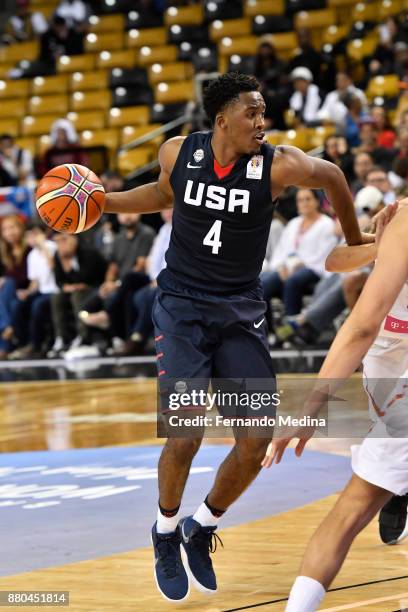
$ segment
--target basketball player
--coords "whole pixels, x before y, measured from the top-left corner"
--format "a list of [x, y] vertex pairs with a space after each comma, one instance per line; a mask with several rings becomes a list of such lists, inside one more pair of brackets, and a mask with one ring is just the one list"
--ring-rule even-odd
[[[406, 391], [408, 371], [408, 198], [401, 202], [401, 206], [393, 219], [396, 208], [392, 205], [380, 213], [376, 244], [348, 247], [336, 247], [326, 262], [332, 271], [348, 271], [378, 260], [351, 314], [335, 338], [319, 374], [319, 379], [347, 379], [357, 368], [363, 358], [363, 380], [368, 397], [373, 426], [363, 443], [352, 447], [352, 466], [354, 474], [332, 510], [317, 530], [309, 543], [297, 578], [292, 588], [286, 612], [313, 612], [318, 609], [327, 589], [338, 572], [354, 539], [384, 505], [380, 519], [381, 529], [394, 531], [394, 542], [406, 536], [406, 495], [408, 491], [408, 400]], [[272, 443], [262, 464], [267, 468], [274, 462], [279, 463], [287, 445], [292, 437], [300, 438], [295, 452], [299, 457], [312, 432], [301, 433], [297, 435], [277, 438]], [[310, 401], [303, 414], [316, 414], [318, 399], [315, 405]], [[383, 226], [390, 220], [382, 238]]]
[[[106, 194], [106, 212], [129, 212], [150, 213], [174, 206], [173, 225], [169, 248], [166, 254], [167, 267], [157, 278], [159, 290], [153, 310], [160, 388], [169, 380], [239, 378], [274, 379], [274, 374], [268, 347], [265, 320], [265, 305], [258, 280], [265, 252], [275, 200], [289, 184], [324, 189], [341, 222], [348, 244], [357, 245], [374, 238], [360, 233], [351, 196], [342, 172], [333, 164], [309, 157], [295, 147], [272, 147], [265, 143], [264, 122], [265, 104], [256, 78], [229, 72], [212, 81], [204, 94], [204, 108], [213, 125], [213, 131], [172, 138], [164, 143], [159, 152], [160, 174], [157, 182], [141, 186], [126, 192]], [[181, 601], [189, 595], [189, 578], [199, 590], [210, 594], [216, 591], [216, 580], [209, 553], [213, 551], [216, 527], [222, 515], [256, 477], [270, 438], [240, 438], [219, 468], [213, 487], [194, 515], [180, 520], [179, 508], [192, 461], [201, 444], [201, 436], [186, 438], [169, 437], [163, 449], [158, 466], [159, 500], [157, 519], [152, 531], [155, 560], [155, 576], [158, 589], [167, 600]], [[180, 544], [187, 559], [181, 562]]]

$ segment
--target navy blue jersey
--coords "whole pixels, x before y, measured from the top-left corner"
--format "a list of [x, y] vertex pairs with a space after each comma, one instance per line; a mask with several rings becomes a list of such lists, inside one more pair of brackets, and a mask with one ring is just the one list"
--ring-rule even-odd
[[167, 270], [183, 285], [210, 293], [238, 293], [246, 290], [257, 283], [265, 254], [274, 207], [271, 196], [270, 177], [274, 148], [267, 144], [262, 145], [258, 155], [244, 155], [237, 160], [227, 176], [219, 179], [214, 168], [214, 157], [211, 145], [212, 132], [198, 132], [188, 136], [183, 143], [169, 181], [174, 193], [174, 205], [173, 224], [169, 248], [166, 254]]

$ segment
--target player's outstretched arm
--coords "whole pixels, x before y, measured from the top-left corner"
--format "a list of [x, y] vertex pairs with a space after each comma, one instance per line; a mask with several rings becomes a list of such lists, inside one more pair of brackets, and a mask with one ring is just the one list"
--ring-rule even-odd
[[167, 208], [172, 208], [173, 204], [173, 192], [169, 181], [171, 173], [174, 167], [184, 137], [175, 137], [165, 142], [160, 148], [158, 158], [160, 166], [160, 174], [157, 182], [146, 184], [127, 191], [119, 192], [114, 192], [106, 194], [105, 212], [110, 213], [151, 213], [160, 211]]
[[[379, 245], [376, 266], [368, 279], [360, 296], [350, 315], [338, 333], [326, 357], [318, 376], [319, 381], [302, 408], [299, 417], [304, 416], [316, 417], [327, 399], [327, 393], [334, 394], [341, 385], [357, 368], [378, 334], [382, 321], [390, 310], [408, 277], [408, 243], [406, 239], [408, 228], [408, 199], [400, 203], [405, 205], [387, 227]], [[306, 428], [299, 428], [299, 431], [290, 432], [272, 441], [262, 462], [263, 467], [270, 467], [274, 462], [279, 463], [291, 439], [299, 438], [295, 453], [300, 457], [307, 442], [314, 433]], [[330, 380], [328, 391], [327, 387], [326, 379]]]
[[327, 271], [334, 272], [348, 272], [374, 262], [377, 256], [377, 247], [385, 228], [395, 215], [398, 209], [398, 202], [387, 206], [373, 217], [372, 224], [376, 231], [376, 242], [367, 244], [352, 246], [341, 245], [334, 248], [328, 256], [325, 265]]
[[309, 156], [296, 147], [286, 146], [276, 147], [271, 173], [272, 194], [275, 199], [285, 188], [292, 185], [300, 187], [315, 188], [320, 188], [324, 190], [340, 221], [348, 245], [356, 245], [373, 241], [366, 235], [362, 236], [356, 217], [352, 196], [343, 173], [338, 167], [330, 162]]
[[[369, 277], [360, 296], [349, 317], [338, 333], [332, 345], [319, 374], [319, 378], [346, 379], [356, 370], [378, 333], [381, 323], [391, 308], [408, 277], [408, 243], [406, 239], [408, 231], [408, 206], [404, 206], [390, 223], [386, 229], [379, 245], [376, 264], [373, 271]], [[407, 198], [404, 204], [408, 204]]]
[[341, 272], [349, 272], [360, 268], [371, 263], [376, 259], [377, 253], [377, 245], [374, 243], [360, 245], [350, 246], [343, 245], [335, 247], [326, 259], [325, 267], [327, 271], [340, 273]]

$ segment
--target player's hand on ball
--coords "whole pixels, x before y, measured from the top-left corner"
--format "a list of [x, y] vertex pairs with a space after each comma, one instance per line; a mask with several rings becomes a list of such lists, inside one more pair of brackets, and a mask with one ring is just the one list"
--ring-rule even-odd
[[91, 170], [82, 165], [74, 164], [63, 164], [52, 169], [46, 173], [39, 183], [36, 194], [36, 206], [41, 219], [50, 227], [59, 232], [70, 233], [79, 233], [87, 230], [97, 223], [103, 213], [105, 204], [105, 190], [98, 176]]

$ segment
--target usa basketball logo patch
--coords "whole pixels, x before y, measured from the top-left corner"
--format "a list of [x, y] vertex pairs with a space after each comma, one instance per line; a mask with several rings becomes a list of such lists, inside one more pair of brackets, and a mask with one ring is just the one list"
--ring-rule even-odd
[[253, 179], [262, 179], [263, 163], [263, 155], [254, 155], [250, 160], [247, 165], [246, 178]]
[[204, 158], [204, 150], [202, 149], [198, 149], [194, 152], [193, 157], [195, 162], [198, 163]]

